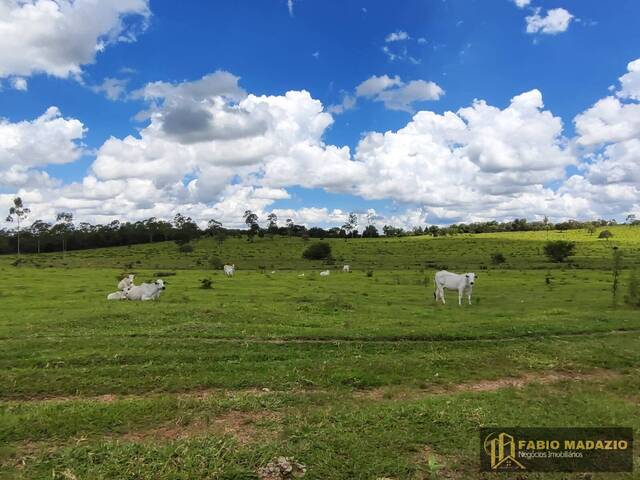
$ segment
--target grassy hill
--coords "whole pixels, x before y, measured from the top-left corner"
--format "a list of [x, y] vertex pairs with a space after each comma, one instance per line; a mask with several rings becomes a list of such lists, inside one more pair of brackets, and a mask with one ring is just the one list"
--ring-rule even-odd
[[[611, 264], [612, 247], [617, 246], [623, 251], [625, 268], [640, 266], [640, 227], [617, 226], [607, 228], [615, 235], [611, 240], [598, 239], [598, 232], [590, 234], [583, 230], [540, 232], [520, 232], [455, 236], [434, 238], [429, 236], [365, 239], [329, 239], [323, 240], [331, 245], [336, 269], [346, 263], [357, 269], [409, 270], [446, 268], [469, 271], [492, 267], [491, 254], [501, 252], [508, 261], [500, 267], [510, 269], [534, 269], [559, 267], [544, 256], [543, 247], [547, 240], [565, 239], [577, 242], [576, 254], [572, 259], [573, 266], [579, 268], [608, 269]], [[309, 261], [302, 258], [302, 252], [309, 244], [320, 240], [268, 236], [249, 243], [245, 237], [233, 236], [221, 243], [209, 238], [193, 242], [193, 253], [180, 253], [177, 246], [172, 242], [68, 252], [64, 257], [58, 253], [22, 256], [25, 265], [39, 267], [100, 267], [130, 269], [209, 269], [217, 263], [233, 263], [241, 270], [300, 270], [326, 267], [324, 262]], [[16, 256], [2, 256], [0, 266], [15, 262]]]
[[[623, 303], [631, 269], [639, 266], [640, 229], [620, 226], [608, 242], [582, 231], [491, 234], [442, 238], [418, 237], [330, 240], [336, 261], [329, 278], [317, 275], [327, 264], [303, 260], [301, 253], [309, 243], [297, 238], [228, 239], [221, 245], [209, 238], [194, 243], [194, 253], [182, 254], [173, 242], [37, 256], [0, 257], [0, 479], [257, 479], [256, 470], [277, 455], [294, 457], [309, 467], [305, 479], [334, 480], [478, 478], [478, 428], [485, 425], [560, 426], [630, 426], [640, 433], [640, 311]], [[479, 274], [472, 305], [458, 306], [455, 293], [448, 292], [446, 305], [433, 303], [432, 273], [443, 265], [452, 270], [475, 270]], [[163, 275], [169, 286], [158, 302], [107, 302], [106, 294], [115, 290], [116, 278], [124, 271], [136, 271], [139, 281]], [[578, 249], [571, 265], [550, 263], [541, 252], [547, 238], [576, 240]], [[625, 268], [616, 303], [612, 295], [611, 255], [614, 244], [623, 252]], [[240, 267], [233, 279], [210, 267], [213, 258]], [[584, 479], [576, 474], [528, 474], [526, 478]], [[507, 263], [492, 266], [489, 255], [501, 251]], [[200, 289], [202, 278], [213, 280], [213, 289]], [[346, 262], [356, 270], [349, 274], [337, 271]], [[638, 474], [614, 474], [616, 479], [638, 478]]]

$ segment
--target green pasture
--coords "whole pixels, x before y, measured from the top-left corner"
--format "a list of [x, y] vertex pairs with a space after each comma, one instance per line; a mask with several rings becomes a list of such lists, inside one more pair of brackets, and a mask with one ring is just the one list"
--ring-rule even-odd
[[[602, 241], [584, 231], [491, 234], [441, 238], [419, 237], [330, 240], [336, 262], [309, 262], [300, 255], [312, 239], [266, 237], [251, 243], [244, 238], [206, 239], [194, 243], [194, 253], [184, 254], [172, 243], [50, 254], [0, 257], [0, 479], [257, 479], [256, 470], [276, 456], [294, 457], [307, 466], [306, 480], [496, 478], [478, 473], [478, 427], [490, 425], [561, 426], [629, 426], [640, 432], [640, 311], [624, 304], [630, 271], [640, 266], [640, 228], [613, 227], [614, 238]], [[433, 275], [437, 268], [478, 273], [472, 305], [458, 306], [455, 292], [447, 292], [447, 306], [433, 302]], [[118, 275], [135, 271], [138, 282], [162, 276], [169, 284], [158, 302], [107, 302], [106, 295], [116, 289]], [[576, 255], [566, 264], [550, 263], [541, 252], [547, 238], [577, 241]], [[516, 478], [624, 479], [640, 478], [640, 474], [527, 474]], [[617, 302], [612, 297], [611, 255], [614, 245], [623, 253], [623, 268]], [[218, 261], [235, 263], [239, 270], [233, 279], [210, 267]], [[507, 259], [503, 265], [493, 265], [489, 256], [500, 251]], [[204, 277], [213, 280], [213, 289], [199, 288]], [[326, 279], [317, 274], [325, 267], [333, 271]], [[343, 263], [351, 264], [353, 273], [341, 273]]]

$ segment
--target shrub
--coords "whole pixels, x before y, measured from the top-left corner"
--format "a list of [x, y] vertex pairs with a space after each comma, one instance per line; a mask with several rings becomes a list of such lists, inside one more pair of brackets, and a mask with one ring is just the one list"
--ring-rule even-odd
[[550, 241], [546, 243], [543, 250], [545, 254], [551, 261], [556, 262], [563, 262], [570, 256], [574, 255], [575, 249], [575, 243], [570, 241], [562, 240], [555, 241]]
[[614, 236], [612, 232], [608, 230], [602, 230], [598, 236], [599, 239], [608, 239], [613, 237]]
[[373, 270], [369, 270], [366, 272], [366, 276], [369, 277], [373, 277], [373, 273], [374, 274]]
[[203, 278], [205, 279], [201, 279], [200, 282], [201, 283], [200, 288], [205, 289], [211, 289], [213, 285], [213, 283], [211, 279], [209, 278]]
[[162, 277], [175, 276], [176, 274], [176, 272], [166, 271], [157, 271], [159, 272], [155, 272], [154, 275], [156, 277]]
[[180, 245], [178, 249], [180, 253], [190, 253], [194, 251], [194, 249], [192, 245], [188, 244], [182, 244], [184, 245]]
[[219, 270], [223, 268], [223, 263], [221, 259], [216, 256], [212, 256], [208, 258], [208, 263], [211, 269], [215, 270]]
[[324, 242], [317, 242], [312, 244], [304, 250], [302, 255], [305, 259], [312, 260], [320, 260], [327, 259], [327, 260], [331, 258], [331, 247], [328, 243]]
[[506, 258], [501, 252], [497, 252], [491, 255], [491, 261], [494, 265], [498, 265], [502, 264], [506, 262]]

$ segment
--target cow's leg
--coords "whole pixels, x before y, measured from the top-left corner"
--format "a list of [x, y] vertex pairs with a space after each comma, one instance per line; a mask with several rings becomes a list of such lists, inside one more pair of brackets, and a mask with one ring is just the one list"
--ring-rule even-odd
[[460, 306], [461, 306], [463, 292], [462, 290], [458, 290], [459, 307]]
[[444, 289], [443, 287], [439, 287], [439, 294], [443, 304], [446, 304], [445, 297]]

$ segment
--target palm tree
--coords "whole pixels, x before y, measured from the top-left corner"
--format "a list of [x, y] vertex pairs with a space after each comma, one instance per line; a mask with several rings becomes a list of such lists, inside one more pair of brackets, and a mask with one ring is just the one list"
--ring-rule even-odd
[[17, 222], [17, 251], [18, 257], [20, 254], [20, 227], [21, 221], [27, 218], [30, 212], [29, 208], [24, 207], [22, 199], [19, 197], [15, 197], [13, 200], [14, 205], [9, 209], [9, 214], [6, 219], [7, 222]]

